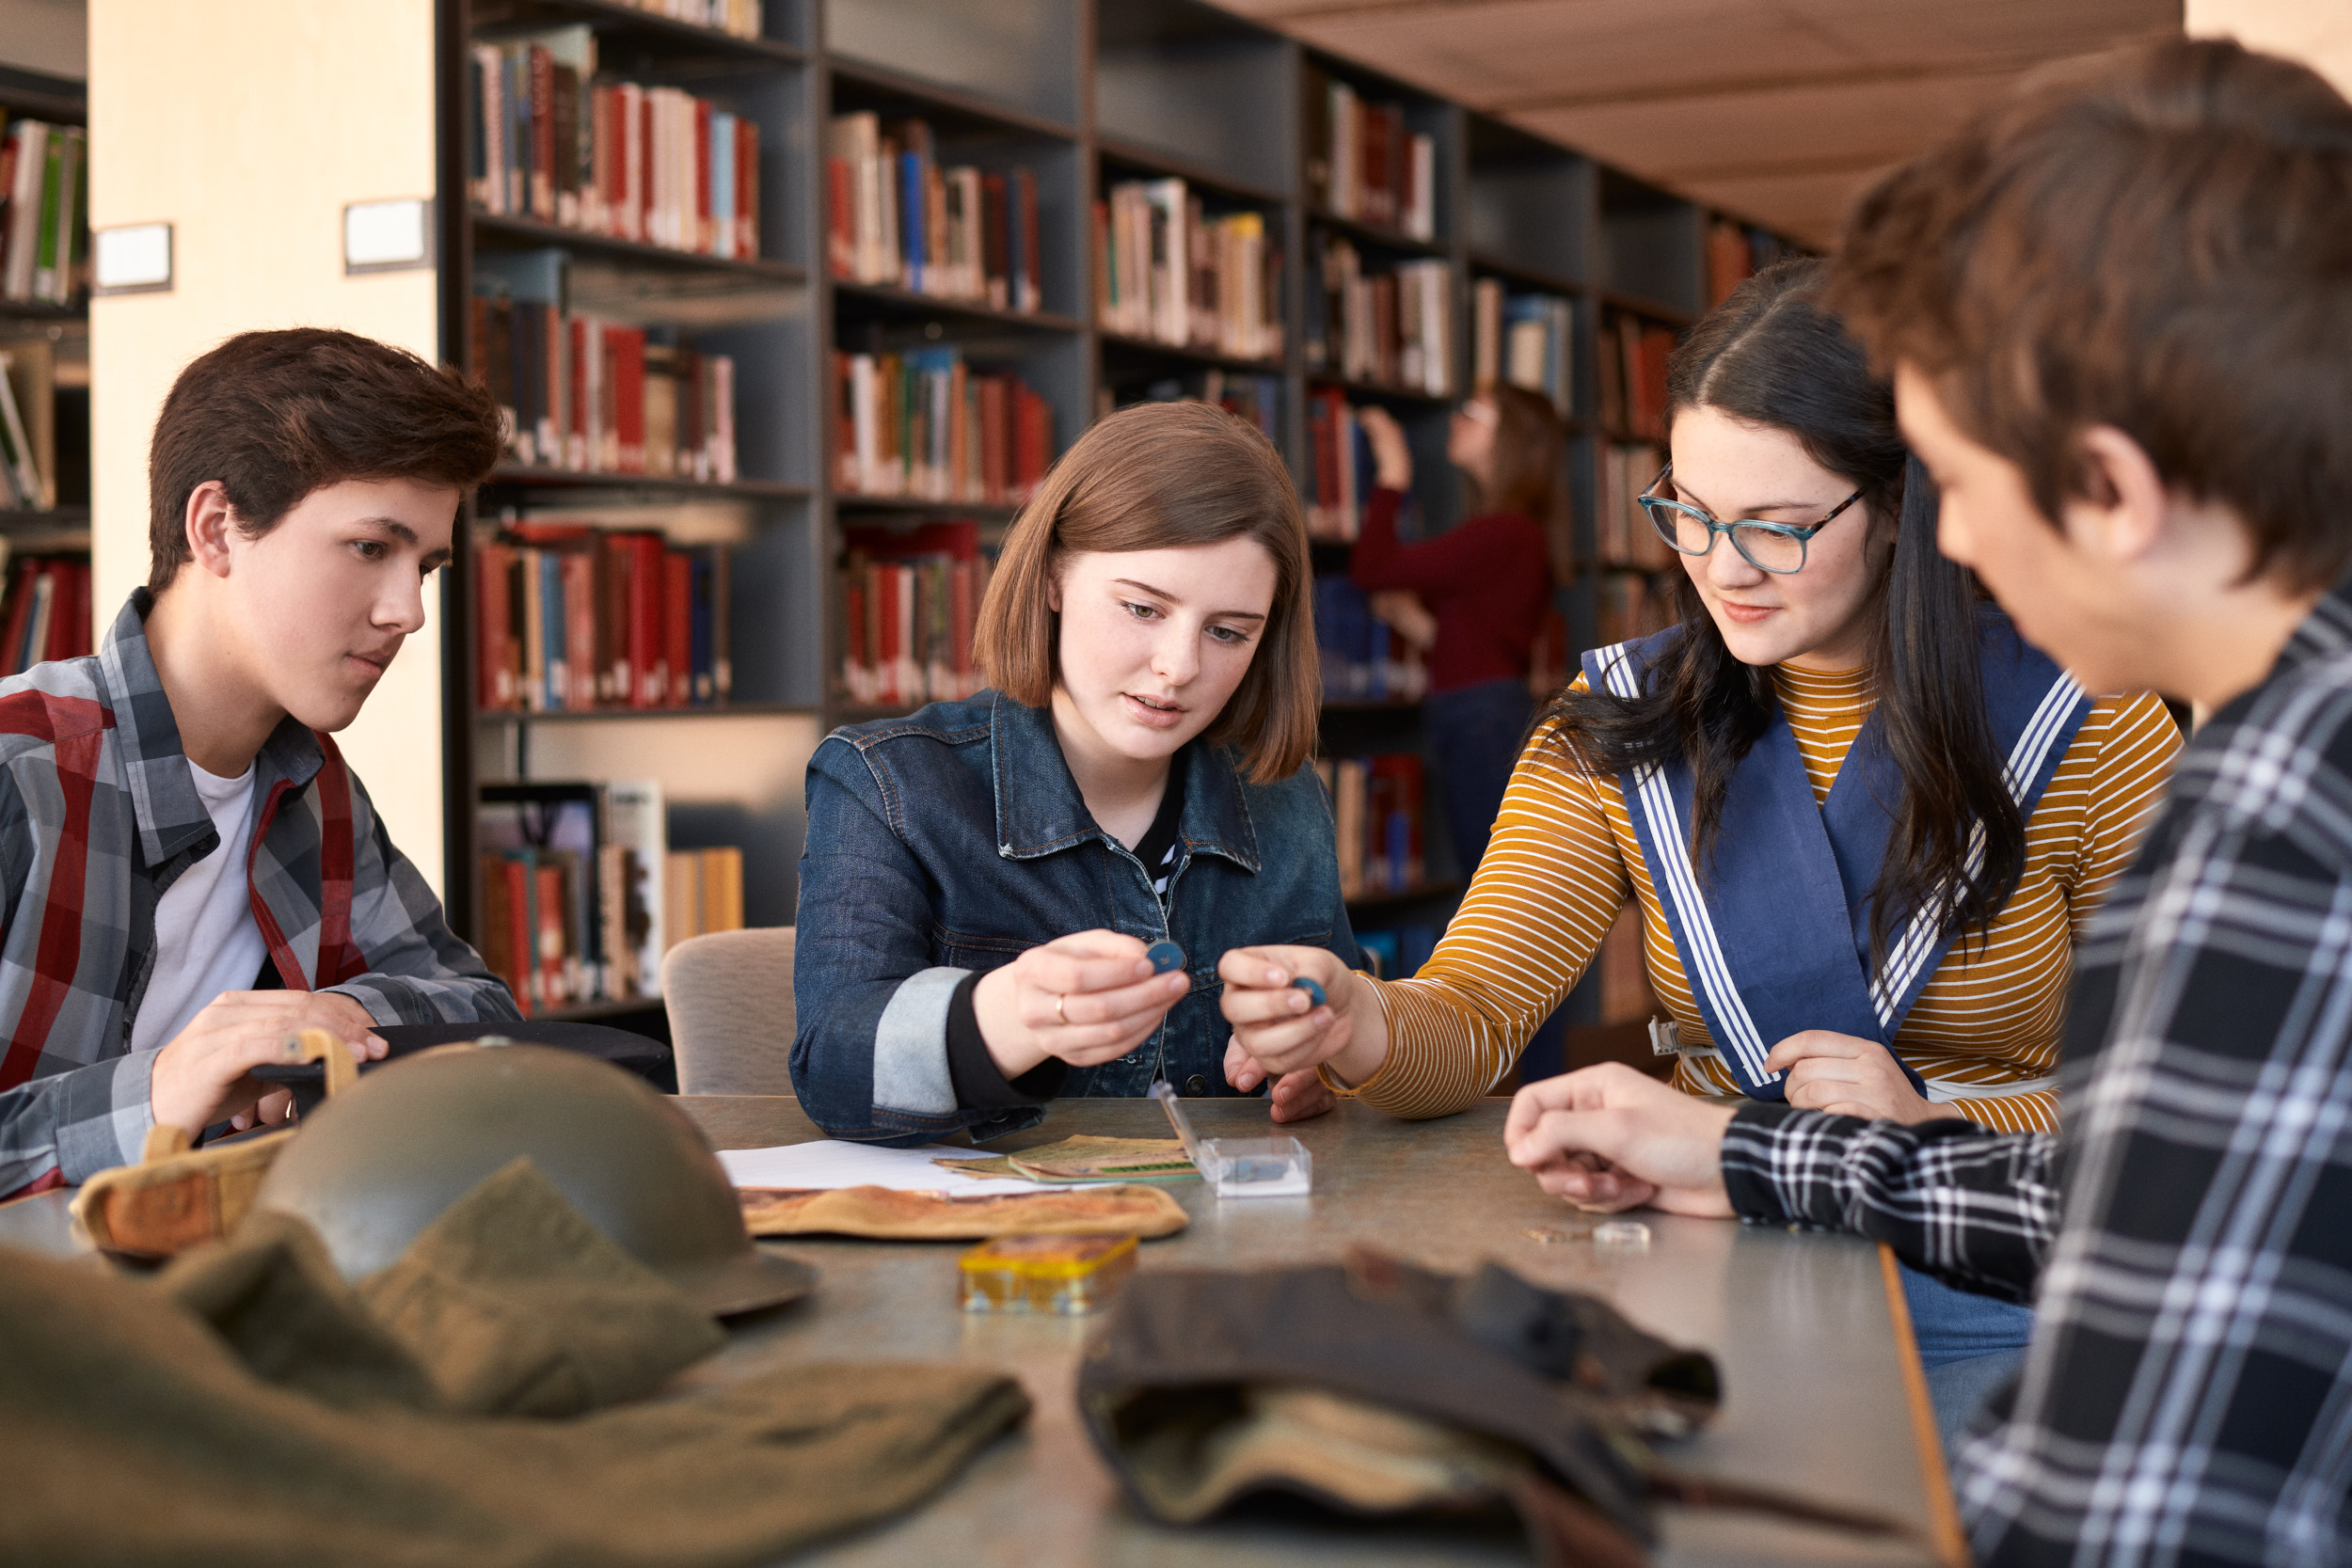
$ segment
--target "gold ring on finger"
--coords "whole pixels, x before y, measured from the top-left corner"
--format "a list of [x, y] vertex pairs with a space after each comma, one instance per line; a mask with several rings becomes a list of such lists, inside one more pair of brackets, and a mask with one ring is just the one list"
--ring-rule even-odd
[[1061, 993], [1057, 993], [1056, 1000], [1056, 1007], [1057, 1022], [1066, 1027], [1068, 1022], [1064, 1009], [1065, 995]]

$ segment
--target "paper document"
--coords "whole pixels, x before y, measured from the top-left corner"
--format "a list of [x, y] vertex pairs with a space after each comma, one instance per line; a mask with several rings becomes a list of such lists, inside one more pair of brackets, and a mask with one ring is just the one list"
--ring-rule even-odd
[[719, 1151], [718, 1155], [734, 1186], [831, 1190], [869, 1184], [899, 1191], [919, 1191], [977, 1196], [1065, 1190], [1070, 1184], [1005, 1180], [979, 1180], [946, 1169], [932, 1162], [942, 1157], [971, 1159], [985, 1151], [943, 1145], [897, 1149], [837, 1140], [820, 1140], [794, 1145]]

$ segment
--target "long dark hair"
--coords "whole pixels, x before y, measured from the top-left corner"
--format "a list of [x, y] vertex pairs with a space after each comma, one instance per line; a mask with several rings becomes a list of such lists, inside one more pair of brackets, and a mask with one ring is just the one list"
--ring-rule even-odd
[[[1668, 418], [1699, 405], [1792, 434], [1815, 461], [1861, 489], [1874, 528], [1892, 521], [1897, 531], [1871, 647], [1877, 718], [1903, 784], [1883, 864], [1871, 899], [1871, 945], [1883, 955], [1897, 921], [1925, 910], [1963, 931], [1987, 927], [2016, 884], [2024, 866], [2024, 826], [1993, 741], [1979, 674], [1980, 619], [1995, 615], [1971, 573], [1936, 552], [1933, 486], [1896, 429], [1890, 387], [1871, 375], [1862, 350], [1819, 302], [1824, 264], [1803, 258], [1776, 263], [1755, 276], [1700, 322], [1668, 364]], [[1680, 625], [1649, 693], [1629, 700], [1604, 690], [1558, 692], [1536, 721], [1557, 721], [1560, 740], [1575, 760], [1597, 772], [1620, 773], [1684, 757], [1694, 774], [1693, 860], [1703, 866], [1715, 840], [1733, 768], [1772, 724], [1779, 705], [1770, 672], [1734, 658], [1687, 576], [1676, 584]], [[1982, 827], [1984, 857], [1973, 873], [1967, 864], [1970, 837]]]

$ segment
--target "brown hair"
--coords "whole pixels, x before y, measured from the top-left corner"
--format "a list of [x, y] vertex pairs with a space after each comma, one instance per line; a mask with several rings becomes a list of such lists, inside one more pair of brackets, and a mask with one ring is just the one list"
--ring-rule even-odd
[[1565, 427], [1549, 401], [1534, 392], [1506, 383], [1485, 383], [1478, 388], [1476, 397], [1492, 404], [1498, 416], [1494, 438], [1491, 486], [1478, 499], [1484, 511], [1516, 513], [1545, 524], [1550, 521], [1559, 491], [1565, 439]]
[[1221, 410], [1198, 403], [1152, 403], [1120, 410], [1094, 425], [1057, 462], [1011, 528], [977, 620], [975, 659], [996, 688], [1029, 706], [1046, 706], [1057, 680], [1059, 621], [1048, 594], [1068, 554], [1188, 547], [1246, 536], [1264, 546], [1278, 569], [1274, 601], [1248, 672], [1203, 738], [1236, 750], [1250, 779], [1262, 784], [1288, 778], [1306, 761], [1314, 742], [1320, 689], [1307, 536], [1292, 479], [1270, 441], [1251, 424]]
[[465, 490], [487, 477], [502, 448], [499, 410], [489, 392], [406, 351], [339, 329], [296, 328], [239, 334], [195, 359], [180, 372], [158, 417], [150, 448], [151, 593], [166, 591], [191, 556], [185, 534], [186, 505], [198, 485], [218, 480], [246, 536], [262, 536], [314, 490], [346, 481], [400, 479]]
[[2233, 509], [2250, 534], [2252, 568], [2300, 589], [2332, 583], [2352, 561], [2352, 439], [2344, 427], [2352, 374], [2352, 107], [2312, 70], [2225, 41], [2169, 40], [2034, 80], [1944, 145], [1883, 180], [1855, 209], [1828, 296], [1881, 365], [1907, 364], [1928, 377], [1963, 432], [2017, 467], [2047, 520], [2084, 487], [2074, 442], [2086, 427], [2108, 424], [2132, 437], [2179, 492]]

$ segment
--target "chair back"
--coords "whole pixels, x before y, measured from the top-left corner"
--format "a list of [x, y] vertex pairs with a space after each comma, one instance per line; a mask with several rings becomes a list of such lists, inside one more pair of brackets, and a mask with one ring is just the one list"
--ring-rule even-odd
[[795, 927], [749, 928], [705, 934], [677, 942], [663, 958], [660, 982], [682, 1095], [792, 1095], [788, 1057], [797, 1032], [793, 990]]

